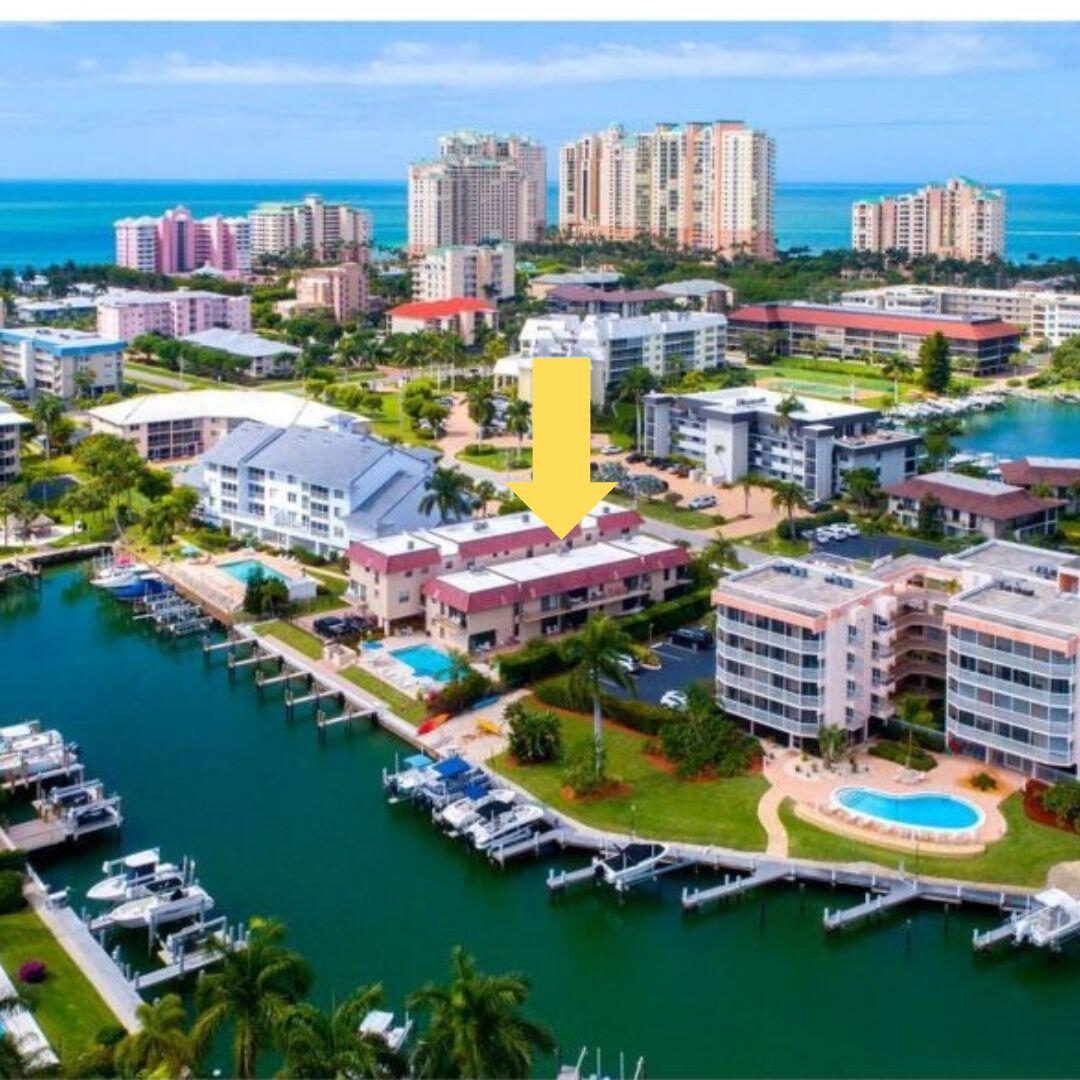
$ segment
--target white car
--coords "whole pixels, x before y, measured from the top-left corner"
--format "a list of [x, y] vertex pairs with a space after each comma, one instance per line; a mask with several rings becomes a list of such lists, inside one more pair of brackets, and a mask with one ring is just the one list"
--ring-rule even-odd
[[604, 455], [616, 455], [621, 453], [621, 448], [613, 444], [606, 444], [601, 449], [601, 453]]
[[715, 496], [703, 494], [692, 498], [687, 504], [688, 509], [693, 510], [702, 510], [715, 507], [717, 503]]
[[831, 538], [836, 541], [845, 541], [849, 536], [846, 526], [842, 524], [837, 524], [828, 527]]
[[640, 668], [640, 664], [634, 656], [624, 653], [616, 657], [616, 663], [626, 671], [632, 674], [637, 673]]
[[852, 538], [859, 537], [861, 533], [859, 526], [853, 523], [849, 523], [846, 527], [847, 535]]
[[835, 538], [831, 527], [825, 526], [817, 528], [814, 532], [814, 538], [817, 543], [821, 544], [830, 542]]
[[687, 706], [688, 702], [686, 694], [682, 690], [673, 689], [664, 693], [660, 699], [660, 705], [676, 711], [683, 711]]

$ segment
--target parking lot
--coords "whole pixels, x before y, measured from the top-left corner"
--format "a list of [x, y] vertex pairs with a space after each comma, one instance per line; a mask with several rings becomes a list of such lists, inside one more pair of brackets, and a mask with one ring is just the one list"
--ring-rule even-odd
[[945, 549], [933, 543], [901, 537], [882, 536], [878, 535], [870, 536], [863, 535], [842, 540], [834, 540], [823, 543], [811, 539], [811, 547], [812, 551], [853, 559], [873, 561], [888, 555], [916, 554], [937, 560], [945, 553]]
[[634, 697], [643, 701], [658, 703], [663, 694], [672, 689], [685, 690], [690, 683], [702, 679], [712, 679], [715, 673], [715, 651], [712, 647], [700, 650], [665, 643], [655, 646], [654, 650], [661, 658], [662, 666], [660, 670], [654, 671], [642, 669], [634, 677], [634, 690], [630, 691], [605, 682], [604, 689], [617, 696], [629, 698]]

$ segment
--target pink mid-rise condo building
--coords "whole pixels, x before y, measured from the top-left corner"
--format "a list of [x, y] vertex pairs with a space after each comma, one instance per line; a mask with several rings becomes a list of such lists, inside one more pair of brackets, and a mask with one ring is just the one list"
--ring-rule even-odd
[[249, 296], [232, 296], [206, 291], [181, 289], [174, 292], [159, 293], [133, 290], [113, 290], [102, 296], [97, 307], [97, 324], [99, 335], [129, 343], [142, 334], [155, 333], [167, 337], [183, 337], [215, 328], [244, 332], [251, 330], [251, 309]]
[[179, 205], [157, 217], [146, 216], [121, 219], [115, 223], [116, 261], [119, 266], [151, 273], [184, 274], [207, 269], [228, 277], [243, 277], [251, 273], [252, 231], [248, 218], [217, 215], [197, 220], [188, 208]]

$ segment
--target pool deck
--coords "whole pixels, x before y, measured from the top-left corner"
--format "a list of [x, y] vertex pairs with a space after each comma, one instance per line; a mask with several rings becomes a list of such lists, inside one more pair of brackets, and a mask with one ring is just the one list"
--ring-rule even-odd
[[[919, 850], [928, 853], [933, 849], [954, 856], [977, 854], [988, 844], [1001, 839], [1008, 830], [998, 804], [1023, 785], [1023, 778], [1000, 768], [988, 768], [968, 758], [935, 755], [939, 765], [914, 783], [908, 781], [903, 766], [859, 751], [855, 757], [858, 771], [853, 773], [847, 761], [827, 771], [818, 758], [804, 758], [798, 750], [769, 747], [767, 751], [763, 771], [777, 802], [791, 798], [798, 816], [832, 832], [895, 850]], [[832, 806], [832, 793], [840, 787], [863, 786], [888, 794], [903, 795], [938, 793], [963, 799], [977, 806], [984, 816], [981, 823], [954, 840], [943, 841], [936, 835], [947, 830], [928, 829], [916, 840], [903, 835], [904, 827], [858, 823], [851, 814], [838, 815]], [[987, 771], [996, 777], [999, 786], [992, 792], [979, 792], [966, 782], [973, 773]]]

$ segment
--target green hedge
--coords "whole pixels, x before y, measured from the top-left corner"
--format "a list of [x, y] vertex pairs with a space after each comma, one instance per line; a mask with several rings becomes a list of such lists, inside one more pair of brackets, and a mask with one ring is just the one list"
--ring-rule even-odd
[[532, 640], [520, 650], [497, 658], [498, 668], [502, 682], [509, 689], [516, 688], [560, 672], [565, 669], [566, 663], [558, 647], [552, 642], [542, 638]]
[[879, 740], [867, 751], [870, 755], [888, 760], [905, 766], [909, 764], [911, 768], [925, 772], [935, 768], [937, 763], [934, 757], [916, 744], [911, 748], [909, 761], [909, 749], [906, 743], [902, 743], [885, 740]]
[[0, 851], [0, 871], [13, 870], [19, 872], [24, 872], [27, 862], [27, 853], [21, 849], [13, 849]]
[[[600, 701], [603, 714], [609, 719], [645, 734], [656, 735], [662, 726], [673, 718], [673, 712], [661, 706], [633, 699], [625, 699], [601, 691]], [[568, 674], [541, 681], [532, 690], [539, 701], [551, 706], [577, 712], [591, 712], [591, 702], [580, 698], [571, 687]]]
[[[810, 528], [815, 528], [849, 521], [850, 517], [848, 511], [838, 509], [825, 511], [798, 519], [792, 523], [785, 520], [779, 523], [776, 530], [778, 537], [785, 540], [795, 540]], [[793, 530], [796, 535], [791, 535]]]

